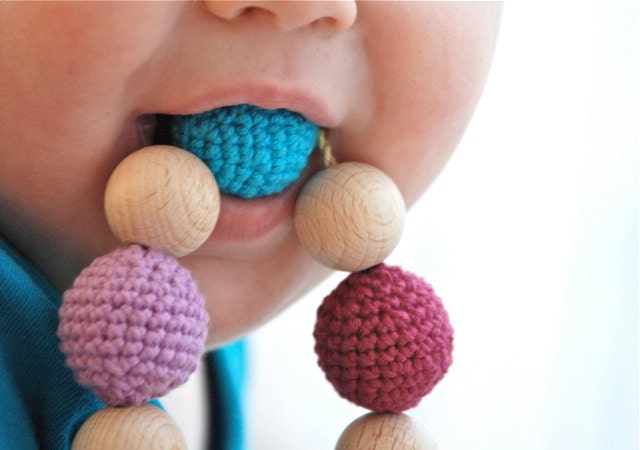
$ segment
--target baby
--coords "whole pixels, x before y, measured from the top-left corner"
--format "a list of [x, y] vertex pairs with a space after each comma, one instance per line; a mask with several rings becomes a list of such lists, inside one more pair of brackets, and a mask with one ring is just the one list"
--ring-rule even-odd
[[[477, 103], [490, 63], [500, 16], [499, 3], [361, 2], [343, 1], [81, 2], [0, 2], [0, 12], [0, 190], [0, 360], [0, 448], [68, 448], [84, 420], [103, 405], [88, 391], [76, 386], [58, 348], [56, 332], [60, 295], [92, 260], [120, 246], [106, 222], [103, 203], [107, 179], [125, 156], [162, 138], [166, 116], [194, 114], [226, 106], [248, 104], [267, 109], [287, 108], [326, 130], [335, 160], [365, 162], [382, 170], [396, 182], [408, 207], [413, 204], [437, 176], [459, 141]], [[298, 188], [265, 197], [245, 199], [223, 194], [219, 219], [213, 234], [202, 246], [179, 262], [189, 270], [204, 295], [212, 323], [206, 342], [211, 351], [243, 337], [298, 299], [330, 273], [303, 249], [293, 228], [293, 210]], [[296, 184], [300, 185], [321, 168], [321, 160], [314, 154]], [[211, 415], [223, 418], [224, 410]]]

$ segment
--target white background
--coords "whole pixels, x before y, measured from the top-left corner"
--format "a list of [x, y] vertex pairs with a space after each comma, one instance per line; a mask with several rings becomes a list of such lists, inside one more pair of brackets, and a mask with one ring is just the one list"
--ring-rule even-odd
[[[472, 123], [448, 167], [409, 215], [403, 241], [388, 261], [427, 278], [444, 301], [456, 331], [454, 361], [448, 375], [418, 407], [407, 412], [428, 427], [444, 450], [638, 449], [638, 2], [507, 2], [492, 72]], [[336, 276], [252, 336], [247, 434], [253, 450], [329, 450], [350, 422], [366, 412], [339, 398], [317, 367], [311, 334], [318, 304], [344, 275]], [[188, 435], [193, 449], [197, 449], [202, 430], [195, 399], [201, 380], [196, 377], [164, 402]]]

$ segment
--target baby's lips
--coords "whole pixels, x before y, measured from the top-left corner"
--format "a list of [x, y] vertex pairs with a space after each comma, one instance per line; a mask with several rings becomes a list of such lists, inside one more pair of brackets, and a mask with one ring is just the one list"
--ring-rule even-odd
[[185, 116], [173, 116], [171, 125], [172, 143], [193, 153], [204, 161], [214, 173], [221, 191], [228, 194], [247, 199], [267, 196], [279, 193], [296, 181], [307, 164], [308, 159], [316, 144], [320, 128], [297, 113], [284, 109], [265, 109], [248, 104], [232, 105], [197, 114]]

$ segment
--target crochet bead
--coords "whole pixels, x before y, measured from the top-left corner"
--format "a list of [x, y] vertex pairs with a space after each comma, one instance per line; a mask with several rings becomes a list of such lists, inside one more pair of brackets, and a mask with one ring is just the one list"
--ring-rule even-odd
[[184, 256], [201, 246], [214, 229], [220, 211], [220, 196], [216, 181], [205, 164], [192, 154], [177, 147], [158, 145], [143, 148], [131, 154], [121, 162], [111, 175], [105, 191], [105, 211], [108, 223], [114, 234], [125, 244], [135, 243], [158, 249], [176, 257]]
[[446, 373], [452, 361], [453, 331], [442, 303], [428, 284], [417, 276], [396, 267], [382, 264], [369, 270], [351, 274], [324, 300], [318, 311], [314, 334], [319, 364], [328, 379], [340, 395], [358, 405], [377, 412], [399, 413], [415, 406], [428, 394]]
[[251, 105], [244, 104], [220, 108], [194, 115], [173, 117], [171, 129], [173, 137], [173, 144], [192, 152], [206, 163], [214, 174], [222, 192], [244, 198], [255, 198], [279, 193], [299, 178], [315, 145], [320, 128], [299, 114], [283, 109], [268, 110]]
[[77, 277], [72, 287], [63, 294], [58, 333], [61, 349], [66, 356], [67, 365], [73, 370], [77, 382], [92, 389], [97, 396], [110, 406], [139, 405], [155, 397], [162, 396], [186, 381], [191, 373], [196, 370], [208, 330], [208, 316], [204, 308], [204, 299], [188, 271], [173, 258], [161, 252], [132, 245], [98, 258]]
[[297, 200], [294, 215], [294, 223], [297, 234], [303, 246], [320, 262], [332, 268], [352, 272], [364, 269], [382, 262], [391, 252], [400, 240], [404, 224], [405, 208], [401, 193], [393, 181], [384, 173], [373, 166], [356, 162], [346, 162], [335, 165], [316, 174], [303, 188]]

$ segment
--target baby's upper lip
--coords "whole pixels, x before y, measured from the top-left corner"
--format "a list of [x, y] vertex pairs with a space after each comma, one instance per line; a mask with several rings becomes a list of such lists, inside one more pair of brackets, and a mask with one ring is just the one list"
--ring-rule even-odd
[[221, 107], [242, 104], [249, 104], [266, 109], [286, 109], [300, 114], [310, 121], [321, 127], [330, 128], [334, 127], [338, 120], [336, 114], [322, 97], [314, 94], [312, 89], [287, 82], [246, 81], [223, 86], [219, 85], [202, 92], [196, 92], [191, 95], [174, 100], [171, 104], [167, 104], [161, 113], [175, 115], [184, 115], [195, 114]]

